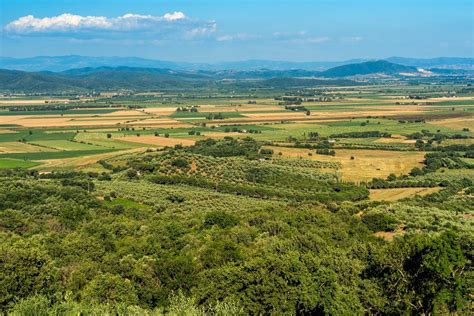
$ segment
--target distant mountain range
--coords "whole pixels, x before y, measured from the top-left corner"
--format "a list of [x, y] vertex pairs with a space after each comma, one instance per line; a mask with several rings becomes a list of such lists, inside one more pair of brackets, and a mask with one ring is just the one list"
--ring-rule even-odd
[[[22, 58], [0, 57], [0, 68], [4, 69], [28, 71], [50, 71], [59, 72], [71, 69], [91, 67], [94, 68], [107, 66], [108, 67], [119, 67], [124, 66], [129, 67], [156, 68], [180, 70], [195, 71], [199, 70], [208, 71], [226, 70], [245, 71], [252, 71], [261, 69], [274, 70], [286, 70], [297, 69], [313, 71], [320, 71], [339, 66], [364, 62], [372, 60], [364, 59], [356, 59], [344, 61], [300, 62], [262, 60], [252, 60], [229, 62], [207, 63], [199, 63], [177, 62], [147, 59], [135, 57], [95, 57], [70, 55], [71, 56], [42, 56], [27, 58]], [[430, 59], [423, 59], [396, 57], [391, 57], [384, 60], [389, 62], [407, 66], [426, 68], [455, 69], [474, 69], [474, 58], [443, 57]]]
[[457, 76], [472, 75], [472, 71], [434, 68], [429, 71], [412, 66], [407, 66], [393, 63], [383, 60], [379, 60], [338, 66], [322, 71], [294, 69], [286, 70], [261, 69], [255, 70], [186, 70], [158, 68], [130, 67], [126, 66], [112, 67], [107, 66], [78, 68], [57, 72], [46, 71], [38, 72], [30, 72], [4, 69], [0, 69], [0, 91], [35, 93], [40, 92], [54, 93], [114, 90], [122, 89], [140, 91], [146, 91], [168, 89], [174, 90], [196, 88], [226, 88], [230, 89], [269, 88], [290, 88], [309, 87], [329, 85], [353, 85], [358, 83], [353, 79], [385, 77], [394, 77]]

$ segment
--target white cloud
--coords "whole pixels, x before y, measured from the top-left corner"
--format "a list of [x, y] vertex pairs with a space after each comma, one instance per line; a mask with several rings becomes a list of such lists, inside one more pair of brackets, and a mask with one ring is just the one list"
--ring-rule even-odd
[[186, 18], [185, 14], [181, 12], [175, 12], [173, 13], [167, 13], [162, 17], [166, 20], [169, 21], [173, 21], [177, 20], [184, 19]]
[[225, 42], [226, 41], [232, 41], [234, 38], [234, 36], [227, 34], [225, 35], [224, 35], [217, 37], [217, 41]]
[[222, 35], [217, 37], [217, 41], [222, 42], [226, 42], [240, 40], [245, 40], [260, 39], [261, 37], [260, 35], [244, 33], [239, 33], [237, 34], [228, 34]]
[[317, 44], [326, 42], [330, 40], [330, 38], [326, 36], [324, 37], [311, 37], [299, 39], [296, 39], [296, 41], [304, 43]]
[[300, 44], [318, 44], [330, 41], [330, 38], [326, 36], [322, 36], [318, 37], [317, 36], [313, 36], [306, 31], [302, 31], [294, 32], [276, 32], [272, 33], [272, 37], [276, 40], [293, 43]]
[[352, 37], [348, 37], [342, 38], [342, 41], [348, 43], [358, 43], [365, 39], [364, 38], [360, 36], [354, 36]]
[[218, 25], [213, 21], [202, 21], [189, 18], [183, 12], [177, 12], [167, 13], [162, 16], [145, 15], [128, 13], [121, 16], [112, 18], [101, 16], [84, 16], [66, 13], [57, 16], [40, 18], [29, 15], [21, 17], [11, 22], [5, 26], [5, 31], [9, 34], [21, 36], [41, 36], [50, 35], [80, 38], [89, 37], [101, 37], [97, 34], [107, 37], [107, 34], [117, 34], [121, 35], [133, 32], [133, 36], [142, 36], [154, 38], [159, 38], [170, 36], [175, 38], [184, 37], [193, 37], [207, 35], [216, 31]]
[[197, 27], [193, 28], [186, 32], [186, 37], [189, 38], [199, 37], [208, 36], [216, 32], [217, 29], [217, 25], [214, 21], [210, 21], [204, 26]]

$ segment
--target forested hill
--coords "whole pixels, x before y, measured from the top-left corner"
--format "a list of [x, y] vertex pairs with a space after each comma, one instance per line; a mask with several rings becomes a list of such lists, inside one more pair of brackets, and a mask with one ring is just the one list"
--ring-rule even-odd
[[101, 67], [99, 68], [90, 68], [74, 69], [59, 73], [47, 72], [27, 72], [7, 70], [0, 70], [0, 91], [22, 93], [64, 93], [126, 89], [138, 91], [191, 89], [196, 88], [203, 89], [221, 87], [233, 89], [241, 87], [254, 88], [307, 87], [325, 85], [352, 85], [356, 82], [335, 79], [325, 80], [296, 78], [300, 75], [308, 76], [314, 73], [291, 71], [271, 71], [263, 70], [256, 72], [210, 72], [204, 71], [196, 72], [176, 71], [167, 69], [149, 68], [115, 67]]
[[336, 67], [325, 71], [320, 73], [321, 76], [326, 77], [344, 77], [360, 75], [381, 74], [392, 75], [396, 75], [402, 73], [418, 73], [417, 67], [407, 66], [391, 63], [387, 61], [380, 60], [378, 61], [371, 61], [362, 63], [345, 65]]

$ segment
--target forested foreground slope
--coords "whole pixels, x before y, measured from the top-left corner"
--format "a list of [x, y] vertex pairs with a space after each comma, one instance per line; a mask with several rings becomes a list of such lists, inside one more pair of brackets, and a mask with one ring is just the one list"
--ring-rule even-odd
[[92, 173], [58, 172], [41, 175], [33, 171], [3, 170], [0, 177], [0, 311], [14, 315], [79, 314], [159, 315], [165, 313], [185, 315], [306, 314], [350, 315], [371, 314], [469, 314], [472, 310], [472, 212], [474, 208], [472, 180], [461, 176], [453, 178], [437, 193], [396, 202], [367, 201], [367, 190], [317, 173], [304, 172], [305, 165], [286, 167], [278, 161], [255, 160], [251, 155], [265, 155], [252, 140], [228, 141], [204, 141], [188, 148], [169, 149], [101, 162], [112, 172], [101, 174]]

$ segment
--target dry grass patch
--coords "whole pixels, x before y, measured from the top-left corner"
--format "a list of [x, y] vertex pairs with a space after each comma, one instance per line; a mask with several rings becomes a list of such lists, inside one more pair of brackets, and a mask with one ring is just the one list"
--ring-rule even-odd
[[42, 146], [33, 145], [28, 143], [18, 142], [1, 142], [0, 145], [0, 153], [19, 153], [40, 152], [45, 152], [58, 151], [55, 149], [42, 147]]
[[176, 120], [168, 118], [148, 118], [150, 119], [145, 118], [127, 123], [129, 125], [160, 125], [164, 124], [171, 125], [176, 125], [183, 124], [183, 122], [180, 122]]
[[157, 115], [161, 115], [165, 116], [173, 114], [176, 110], [177, 107], [161, 107], [159, 108], [148, 108], [144, 109], [144, 112], [153, 114]]
[[470, 100], [474, 101], [474, 97], [468, 96], [464, 96], [466, 97], [442, 97], [426, 99], [429, 101], [441, 101], [439, 102], [448, 101], [461, 101]]
[[305, 117], [307, 116], [305, 112], [299, 112], [287, 111], [289, 112], [268, 113], [250, 113], [246, 114], [247, 117], [255, 119], [256, 118], [262, 118], [272, 120], [270, 119], [285, 120], [290, 120], [294, 118], [300, 118]]
[[5, 134], [18, 133], [17, 131], [5, 129], [0, 129], [0, 134]]
[[464, 128], [469, 128], [474, 131], [474, 116], [470, 117], [448, 118], [440, 120], [434, 120], [429, 122], [428, 124], [456, 129], [461, 130]]
[[380, 189], [374, 189], [370, 190], [370, 200], [381, 201], [383, 200], [388, 201], [392, 201], [410, 197], [417, 195], [424, 196], [433, 193], [437, 192], [442, 188], [436, 187], [432, 188], [402, 188]]
[[407, 137], [400, 135], [392, 135], [392, 137], [388, 138], [380, 138], [375, 141], [375, 142], [380, 143], [399, 143], [408, 144], [415, 144], [416, 142], [416, 140], [412, 139], [407, 139]]
[[97, 116], [112, 117], [118, 116], [123, 117], [144, 116], [148, 114], [141, 110], [119, 110], [117, 111], [112, 112], [108, 113], [100, 114]]
[[248, 134], [244, 134], [236, 132], [206, 132], [202, 134], [202, 135], [208, 138], [218, 139], [222, 139], [227, 136], [234, 137], [238, 137], [244, 135], [244, 136], [248, 136]]
[[180, 144], [184, 146], [190, 146], [195, 144], [195, 140], [183, 138], [169, 138], [158, 136], [125, 136], [127, 137], [116, 138], [117, 140], [121, 140], [130, 142], [146, 144], [147, 145], [152, 145], [160, 147], [170, 146], [174, 146]]

